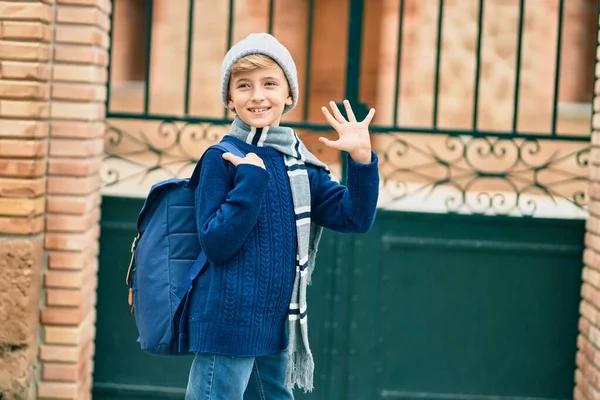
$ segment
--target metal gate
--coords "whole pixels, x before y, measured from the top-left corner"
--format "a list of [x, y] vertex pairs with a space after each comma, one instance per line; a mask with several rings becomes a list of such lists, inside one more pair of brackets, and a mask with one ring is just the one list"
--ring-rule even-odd
[[[562, 39], [573, 40], [572, 9], [575, 0], [504, 2], [500, 1], [404, 0], [305, 0], [292, 3], [282, 0], [212, 2], [191, 0], [181, 9], [168, 8], [166, 1], [132, 2], [114, 0], [110, 77], [108, 85], [103, 197], [94, 388], [95, 399], [183, 398], [190, 360], [153, 358], [137, 348], [134, 323], [126, 307], [123, 283], [136, 219], [148, 187], [161, 178], [188, 175], [204, 149], [224, 135], [232, 118], [219, 104], [218, 65], [227, 48], [249, 30], [271, 31], [291, 49], [299, 66], [301, 102], [284, 123], [297, 129], [311, 150], [329, 163], [342, 182], [344, 173], [340, 155], [321, 148], [315, 138], [333, 133], [317, 113], [323, 101], [349, 99], [361, 117], [371, 105], [378, 109], [372, 139], [381, 161], [382, 194], [375, 228], [368, 235], [325, 234], [309, 296], [312, 307], [310, 337], [316, 361], [316, 392], [298, 398], [331, 399], [399, 399], [570, 398], [573, 386], [588, 163], [598, 11], [589, 1], [593, 42], [576, 57]], [[580, 65], [582, 81], [564, 80]], [[134, 40], [124, 34], [142, 27], [144, 34]]]

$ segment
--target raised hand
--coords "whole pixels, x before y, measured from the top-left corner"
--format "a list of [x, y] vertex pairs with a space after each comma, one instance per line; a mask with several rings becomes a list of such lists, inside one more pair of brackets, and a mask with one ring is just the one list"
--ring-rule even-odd
[[263, 160], [259, 156], [254, 153], [249, 153], [243, 158], [237, 156], [231, 153], [223, 153], [223, 158], [228, 161], [232, 163], [236, 167], [241, 164], [249, 164], [257, 166], [266, 169]]
[[358, 123], [348, 100], [343, 101], [349, 121], [347, 121], [340, 112], [335, 102], [331, 101], [329, 105], [334, 115], [332, 115], [327, 107], [322, 107], [322, 110], [329, 124], [335, 129], [339, 136], [338, 140], [333, 141], [323, 137], [318, 139], [327, 146], [334, 149], [348, 152], [355, 162], [366, 164], [371, 162], [371, 144], [368, 127], [373, 118], [375, 113], [375, 109], [371, 108], [368, 114], [363, 121]]

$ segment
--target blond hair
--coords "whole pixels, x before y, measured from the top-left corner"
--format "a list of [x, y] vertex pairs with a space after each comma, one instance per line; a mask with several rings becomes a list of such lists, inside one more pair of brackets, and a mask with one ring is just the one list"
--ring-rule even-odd
[[260, 68], [268, 68], [273, 67], [278, 65], [273, 59], [267, 56], [260, 54], [252, 54], [242, 58], [235, 63], [232, 67], [231, 71], [231, 75], [234, 76], [240, 73], [249, 72], [253, 71]]

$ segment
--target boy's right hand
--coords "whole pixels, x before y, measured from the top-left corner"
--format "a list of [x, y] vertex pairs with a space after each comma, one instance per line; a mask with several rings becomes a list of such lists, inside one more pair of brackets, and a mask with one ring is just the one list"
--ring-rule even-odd
[[257, 166], [266, 169], [263, 160], [259, 156], [254, 153], [249, 153], [243, 158], [237, 156], [231, 153], [224, 153], [223, 156], [224, 159], [232, 163], [236, 167], [241, 164], [249, 164]]

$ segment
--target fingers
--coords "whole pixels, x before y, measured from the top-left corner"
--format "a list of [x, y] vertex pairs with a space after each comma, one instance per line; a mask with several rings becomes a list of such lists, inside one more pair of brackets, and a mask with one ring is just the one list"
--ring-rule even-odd
[[265, 168], [264, 162], [257, 154], [253, 153], [249, 153], [243, 158], [237, 156], [231, 153], [224, 153], [222, 157], [226, 160], [232, 163], [236, 167], [242, 164], [249, 164]]
[[320, 136], [319, 141], [328, 147], [336, 150], [340, 150], [339, 146], [338, 141], [333, 141], [323, 137], [321, 137]]
[[327, 120], [330, 125], [335, 129], [339, 126], [339, 122], [332, 116], [328, 109], [324, 106], [321, 109]]
[[243, 159], [231, 153], [227, 152], [228, 153], [223, 153], [222, 158], [230, 162], [235, 166], [237, 167], [241, 162], [242, 160]]
[[243, 161], [243, 162], [264, 168], [265, 168], [263, 160], [256, 154], [254, 153], [248, 153]]
[[333, 115], [335, 118], [340, 124], [348, 122], [346, 120], [340, 112], [338, 107], [334, 101], [330, 101], [329, 104], [333, 112]]
[[363, 121], [364, 124], [365, 122], [368, 126], [370, 124], [373, 119], [373, 118], [375, 114], [375, 109], [373, 108], [371, 108], [368, 114]]
[[350, 122], [356, 122], [356, 118], [354, 114], [351, 106], [348, 100], [344, 100], [343, 102], [346, 112], [347, 115]]

